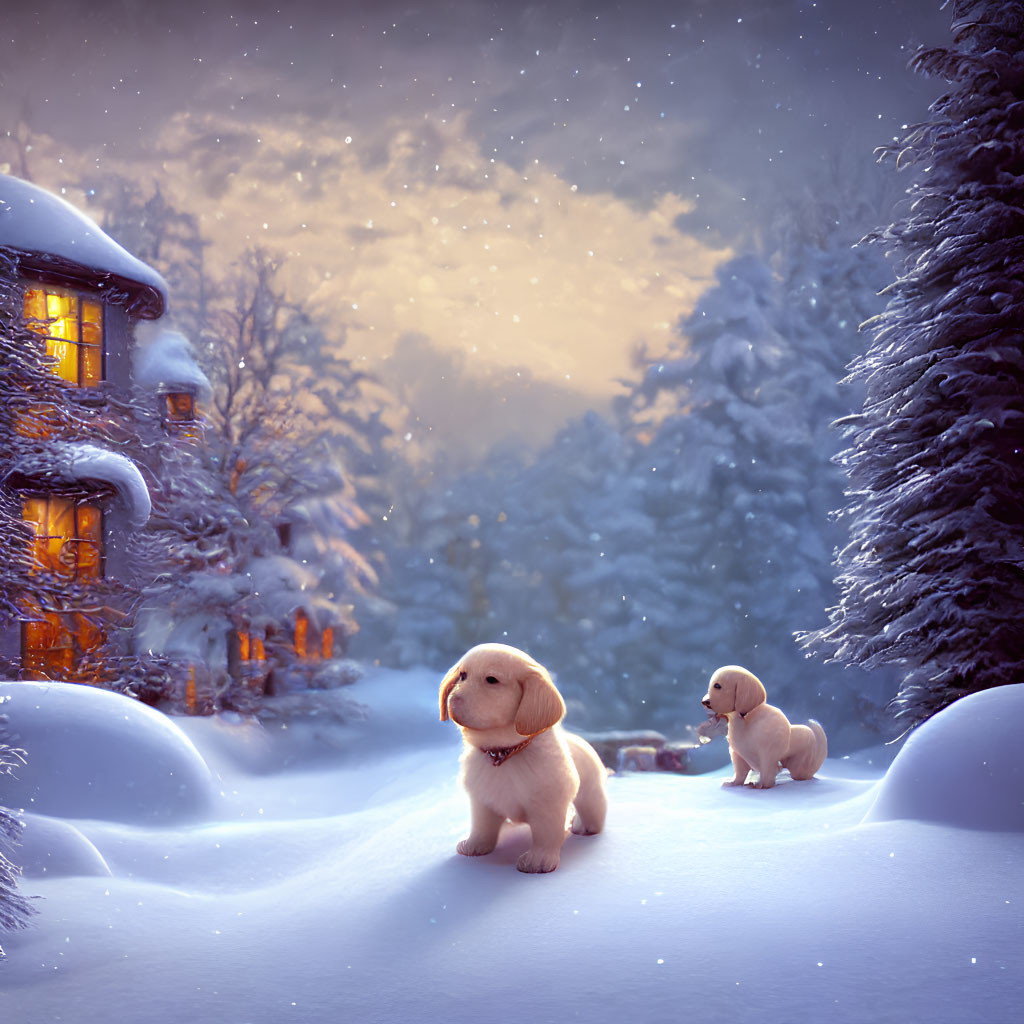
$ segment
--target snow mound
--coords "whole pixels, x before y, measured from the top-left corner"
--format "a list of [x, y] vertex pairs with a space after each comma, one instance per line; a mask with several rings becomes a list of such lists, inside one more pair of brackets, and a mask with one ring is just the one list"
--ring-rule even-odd
[[95, 846], [78, 828], [63, 820], [26, 813], [23, 817], [25, 826], [16, 851], [16, 859], [24, 877], [62, 877], [111, 876], [110, 868]]
[[0, 682], [0, 712], [5, 718], [5, 738], [11, 745], [25, 749], [28, 763], [4, 784], [4, 804], [44, 815], [77, 819], [98, 819], [133, 824], [149, 824], [196, 819], [211, 809], [215, 789], [210, 769], [187, 736], [168, 717], [126, 696], [80, 684], [44, 682]]
[[961, 828], [1024, 832], [1024, 762], [1021, 755], [1020, 723], [1024, 721], [1024, 683], [1001, 686], [963, 697], [920, 726], [912, 733], [880, 783], [878, 794], [864, 821], [883, 821], [910, 819], [934, 822]]

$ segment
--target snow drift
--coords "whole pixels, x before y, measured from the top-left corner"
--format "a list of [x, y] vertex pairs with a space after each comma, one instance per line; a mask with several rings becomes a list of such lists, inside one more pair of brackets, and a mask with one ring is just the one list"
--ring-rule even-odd
[[[340, 1020], [393, 1024], [417, 1021], [468, 1024], [500, 1016], [546, 1024], [577, 1019], [609, 1024], [625, 1019], [764, 1022], [1011, 1021], [1024, 998], [1023, 833], [991, 828], [864, 815], [884, 796], [933, 788], [948, 749], [947, 731], [964, 732], [954, 717], [925, 724], [903, 753], [921, 759], [919, 777], [894, 764], [888, 776], [874, 753], [826, 763], [819, 779], [762, 791], [721, 789], [724, 771], [705, 776], [622, 774], [609, 779], [611, 809], [605, 834], [567, 839], [560, 868], [551, 875], [523, 876], [514, 867], [528, 840], [522, 827], [507, 827], [493, 855], [468, 860], [453, 852], [468, 823], [468, 803], [456, 782], [459, 737], [436, 719], [436, 675], [376, 672], [346, 689], [367, 708], [366, 720], [335, 727], [286, 725], [273, 733], [239, 717], [165, 722], [121, 697], [76, 687], [0, 684], [11, 728], [23, 735], [39, 792], [50, 789], [49, 809], [29, 824], [50, 823], [65, 860], [21, 881], [42, 911], [29, 930], [4, 937], [9, 959], [0, 969], [0, 1002], [6, 1018], [38, 1024], [110, 1018], [141, 1024], [333, 1024]], [[155, 819], [144, 809], [183, 799], [163, 768], [169, 759], [189, 777], [183, 820]], [[1019, 717], [1019, 688], [992, 690], [983, 720]], [[1018, 745], [1006, 730], [977, 748], [979, 758], [1011, 763]], [[63, 744], [74, 743], [79, 779], [60, 769]], [[202, 813], [205, 774], [198, 747], [219, 784]], [[46, 715], [53, 731], [25, 727], [21, 712]], [[87, 795], [89, 818], [71, 800], [58, 799], [64, 789]], [[290, 770], [273, 772], [279, 741], [289, 750]], [[110, 785], [118, 790], [106, 810], [94, 791]], [[135, 806], [131, 789], [150, 795]]]
[[937, 714], [911, 735], [878, 788], [878, 795], [865, 820], [882, 821], [907, 818], [966, 828], [1024, 832], [1024, 764], [1021, 759], [1021, 725], [1024, 721], [1024, 683], [993, 688], [963, 697]]

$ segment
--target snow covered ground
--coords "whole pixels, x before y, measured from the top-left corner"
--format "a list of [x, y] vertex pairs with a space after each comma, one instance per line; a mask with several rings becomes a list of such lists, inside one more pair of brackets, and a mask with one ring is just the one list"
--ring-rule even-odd
[[467, 824], [467, 803], [456, 782], [458, 733], [436, 721], [436, 675], [378, 672], [345, 691], [370, 709], [363, 723], [296, 726], [271, 735], [243, 721], [169, 720], [125, 698], [81, 687], [0, 682], [0, 708], [30, 753], [19, 782], [0, 779], [0, 802], [27, 808], [22, 891], [40, 897], [31, 929], [2, 937], [9, 959], [0, 966], [0, 1021], [138, 1024], [234, 1024], [531, 1021], [907, 1022], [1016, 1022], [1024, 997], [1024, 777], [1017, 734], [1024, 719], [1024, 685], [999, 688], [962, 700], [915, 733], [886, 774], [876, 755], [827, 761], [819, 779], [765, 791], [721, 789], [723, 775], [624, 774], [610, 779], [611, 810], [606, 834], [568, 839], [558, 872], [523, 876], [513, 866], [526, 841], [523, 829], [509, 827], [494, 855], [468, 860], [453, 851]]

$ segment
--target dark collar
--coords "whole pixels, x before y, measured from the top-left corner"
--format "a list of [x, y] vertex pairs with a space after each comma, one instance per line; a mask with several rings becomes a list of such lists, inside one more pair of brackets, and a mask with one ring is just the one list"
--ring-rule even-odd
[[491, 759], [491, 763], [495, 766], [499, 766], [512, 756], [522, 751], [531, 741], [533, 737], [531, 736], [520, 743], [511, 747], [497, 748], [478, 748]]

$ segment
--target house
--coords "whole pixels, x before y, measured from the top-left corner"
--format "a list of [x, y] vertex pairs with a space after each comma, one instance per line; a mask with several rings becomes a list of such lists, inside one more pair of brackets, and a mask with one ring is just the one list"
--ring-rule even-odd
[[[132, 387], [131, 356], [137, 324], [158, 319], [165, 310], [168, 289], [160, 275], [122, 248], [68, 202], [30, 183], [0, 174], [0, 512], [4, 563], [0, 571], [0, 669], [22, 676], [90, 680], [101, 676], [101, 655], [127, 649], [126, 627], [130, 622], [129, 539], [150, 517], [150, 494], [143, 472], [132, 457], [138, 439], [128, 400]], [[166, 389], [152, 399], [165, 404], [170, 421], [194, 416], [194, 387], [182, 395]]]
[[198, 403], [210, 399], [210, 386], [185, 337], [161, 323], [168, 299], [166, 283], [69, 203], [25, 181], [0, 175], [0, 674], [94, 683], [128, 691], [154, 704], [192, 712], [250, 706], [265, 694], [333, 684], [345, 674], [335, 656], [336, 628], [355, 629], [344, 603], [319, 593], [317, 566], [327, 553], [306, 548], [314, 505], [295, 506], [287, 523], [260, 526], [240, 505], [204, 440]]

